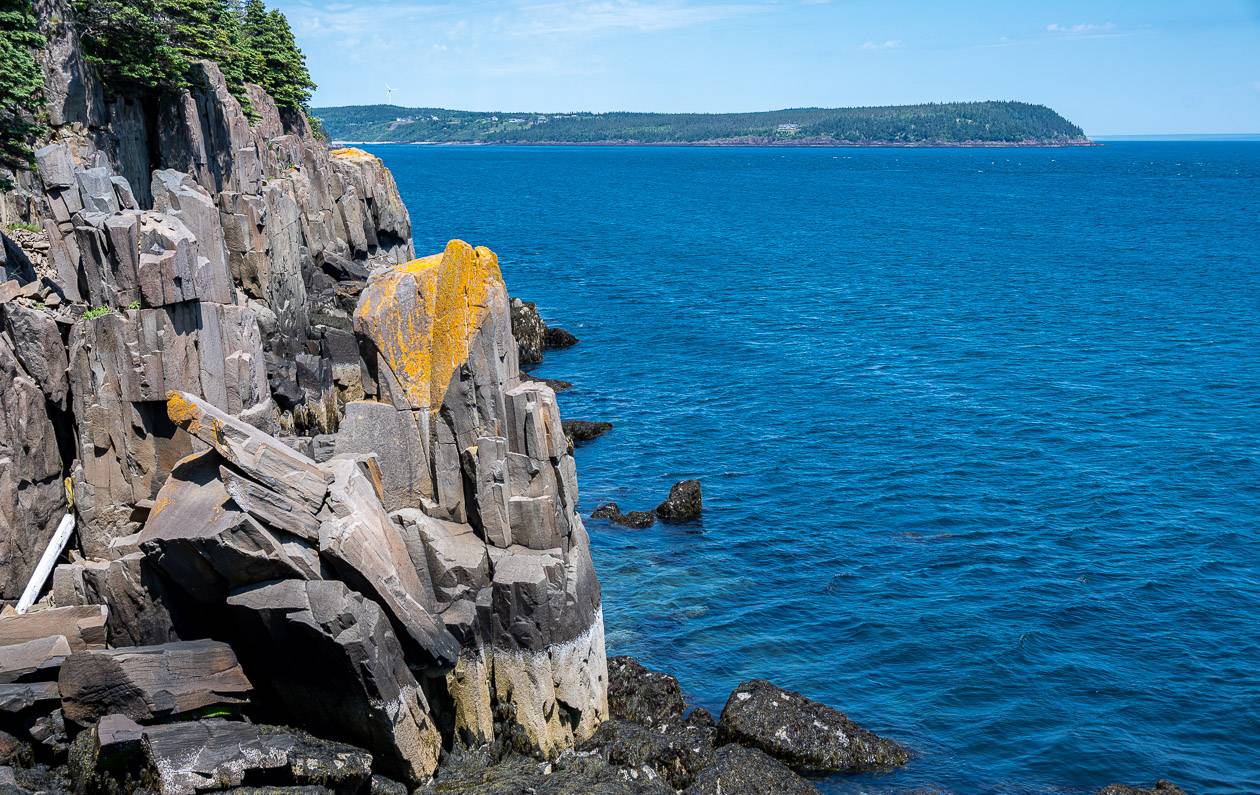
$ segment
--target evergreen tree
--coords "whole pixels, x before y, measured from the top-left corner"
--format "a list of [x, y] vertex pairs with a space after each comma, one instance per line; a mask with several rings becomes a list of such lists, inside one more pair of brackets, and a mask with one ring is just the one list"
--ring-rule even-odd
[[279, 10], [267, 10], [262, 0], [247, 0], [243, 16], [244, 30], [257, 57], [251, 65], [252, 71], [247, 73], [246, 79], [263, 87], [282, 108], [301, 109], [309, 99], [315, 87], [305, 63], [305, 58], [298, 47], [286, 18]]
[[[31, 143], [42, 128], [37, 119], [43, 82], [42, 72], [35, 60], [34, 51], [43, 45], [44, 39], [38, 32], [31, 0], [0, 0], [0, 168], [16, 170], [27, 167], [31, 160]], [[0, 188], [7, 188], [6, 180], [0, 176]]]
[[75, 9], [81, 43], [85, 56], [108, 87], [117, 92], [124, 92], [157, 88], [179, 89], [185, 85], [188, 66], [185, 49], [177, 46], [174, 24], [164, 13], [160, 0], [76, 0]]

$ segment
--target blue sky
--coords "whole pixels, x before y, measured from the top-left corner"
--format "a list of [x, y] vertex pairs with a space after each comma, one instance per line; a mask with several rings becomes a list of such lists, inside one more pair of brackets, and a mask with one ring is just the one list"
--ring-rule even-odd
[[844, 0], [507, 0], [503, 2], [424, 0], [273, 0], [289, 17], [319, 85], [313, 105], [384, 103], [389, 83], [395, 104], [480, 110], [563, 111], [579, 110], [734, 111], [806, 106], [840, 106], [982, 99], [1017, 99], [1050, 105], [1093, 135], [1136, 133], [1260, 133], [1260, 0], [1085, 2], [916, 2]]

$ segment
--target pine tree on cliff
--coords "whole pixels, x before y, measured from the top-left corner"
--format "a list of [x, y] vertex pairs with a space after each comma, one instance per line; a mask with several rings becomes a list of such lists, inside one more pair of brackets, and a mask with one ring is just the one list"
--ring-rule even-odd
[[303, 108], [315, 87], [306, 65], [305, 58], [298, 47], [285, 15], [277, 10], [267, 10], [262, 0], [248, 0], [244, 10], [243, 25], [250, 44], [258, 56], [252, 65], [254, 71], [246, 74], [246, 79], [263, 87], [281, 108], [298, 109]]
[[[35, 18], [30, 0], [0, 0], [0, 168], [16, 170], [27, 167], [31, 159], [31, 143], [41, 128], [37, 116], [43, 83], [43, 74], [34, 57], [34, 51], [43, 45], [43, 38], [38, 32]], [[0, 175], [0, 189], [8, 187], [4, 177]]]
[[75, 9], [81, 43], [85, 56], [111, 91], [122, 93], [161, 88], [178, 88], [184, 86], [188, 67], [184, 49], [176, 46], [176, 29], [172, 19], [164, 14], [163, 3], [153, 0], [76, 0]]

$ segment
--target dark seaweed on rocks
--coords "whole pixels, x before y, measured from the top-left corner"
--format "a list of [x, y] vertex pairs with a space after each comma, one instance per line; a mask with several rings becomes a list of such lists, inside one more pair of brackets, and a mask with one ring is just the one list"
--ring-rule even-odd
[[721, 714], [718, 731], [721, 740], [759, 748], [801, 772], [862, 772], [888, 770], [907, 763], [909, 753], [896, 742], [882, 738], [852, 722], [843, 713], [793, 692], [782, 689], [765, 680], [751, 680], [740, 685], [730, 696]]

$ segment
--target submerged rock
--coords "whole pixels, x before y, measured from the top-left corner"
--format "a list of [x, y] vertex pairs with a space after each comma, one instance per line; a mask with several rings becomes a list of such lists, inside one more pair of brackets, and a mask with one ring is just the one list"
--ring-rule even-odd
[[692, 479], [681, 481], [672, 486], [667, 499], [655, 508], [656, 515], [663, 521], [669, 523], [679, 523], [691, 521], [700, 517], [702, 510], [702, 499], [700, 481]]
[[1097, 795], [1186, 795], [1185, 791], [1171, 781], [1160, 779], [1151, 787], [1145, 788], [1119, 784], [1111, 784], [1098, 791]]
[[527, 373], [522, 373], [521, 378], [522, 382], [527, 382], [541, 383], [547, 385], [556, 393], [560, 393], [571, 389], [573, 385], [571, 382], [563, 380], [535, 377]]
[[694, 782], [685, 791], [685, 795], [765, 795], [770, 792], [776, 795], [815, 795], [819, 790], [788, 767], [758, 749], [728, 744], [716, 750], [712, 764], [700, 771]]
[[654, 513], [645, 511], [632, 511], [623, 513], [615, 502], [610, 502], [599, 506], [592, 512], [591, 517], [597, 519], [606, 519], [620, 525], [634, 529], [643, 529], [649, 527], [655, 523], [656, 517]]
[[862, 772], [888, 770], [907, 763], [909, 752], [893, 741], [882, 738], [852, 722], [843, 713], [791, 691], [784, 690], [765, 680], [752, 680], [742, 684], [733, 691], [722, 712], [718, 729], [721, 740], [759, 748], [800, 772]]
[[544, 347], [549, 350], [554, 349], [562, 349], [570, 347], [577, 344], [580, 340], [574, 335], [565, 329], [558, 327], [548, 327], [544, 335]]
[[605, 434], [613, 429], [613, 425], [607, 422], [576, 420], [563, 420], [562, 425], [565, 434], [569, 441], [571, 447], [580, 444], [591, 441]]

